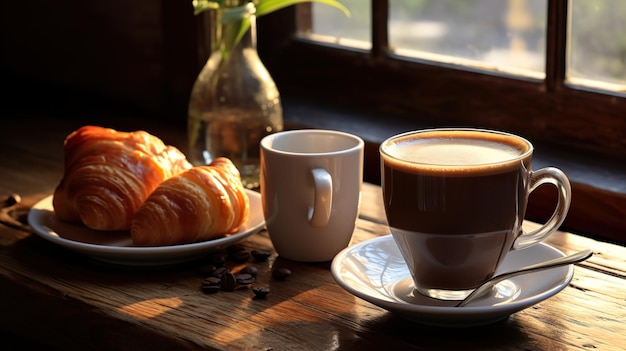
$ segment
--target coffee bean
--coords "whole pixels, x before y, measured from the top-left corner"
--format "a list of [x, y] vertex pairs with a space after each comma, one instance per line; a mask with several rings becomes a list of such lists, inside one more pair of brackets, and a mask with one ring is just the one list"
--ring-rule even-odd
[[248, 285], [252, 284], [255, 280], [255, 277], [249, 274], [245, 273], [241, 273], [236, 276], [236, 280], [237, 284], [242, 285]]
[[224, 274], [229, 273], [230, 273], [230, 269], [226, 267], [220, 267], [216, 269], [212, 275], [215, 277], [221, 278]]
[[241, 273], [249, 274], [254, 277], [256, 277], [258, 273], [258, 269], [254, 266], [247, 266], [243, 268], [242, 268], [240, 272]]
[[14, 193], [7, 196], [3, 196], [1, 201], [3, 202], [2, 207], [10, 207], [16, 205], [16, 204], [21, 202], [21, 198], [19, 194]]
[[255, 298], [259, 299], [267, 297], [267, 296], [270, 292], [270, 289], [267, 287], [253, 287], [252, 290], [255, 296]]
[[202, 280], [202, 282], [203, 285], [208, 285], [219, 286], [220, 284], [221, 279], [217, 277], [208, 277]]
[[271, 251], [269, 250], [259, 249], [255, 249], [251, 251], [251, 254], [256, 261], [264, 261], [268, 259], [271, 255]]
[[229, 272], [228, 273], [224, 273], [221, 277], [221, 289], [224, 291], [229, 291], [227, 292], [233, 291], [236, 289], [237, 285], [237, 281], [235, 275]]
[[201, 285], [201, 289], [204, 293], [211, 294], [218, 292], [221, 288], [221, 279], [216, 277], [208, 277], [204, 279], [203, 278]]
[[283, 267], [279, 267], [277, 268], [272, 270], [272, 277], [275, 279], [280, 280], [284, 280], [290, 276], [291, 274], [291, 270], [287, 268]]

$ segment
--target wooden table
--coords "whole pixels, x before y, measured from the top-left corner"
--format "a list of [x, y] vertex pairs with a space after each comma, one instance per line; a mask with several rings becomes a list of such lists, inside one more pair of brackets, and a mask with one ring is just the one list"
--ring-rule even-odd
[[[96, 262], [20, 229], [0, 224], [0, 345], [0, 349], [9, 349], [31, 344], [50, 350], [344, 350], [456, 349], [476, 350], [617, 350], [626, 348], [626, 248], [563, 232], [556, 233], [547, 242], [565, 253], [592, 248], [595, 256], [575, 267], [575, 275], [570, 285], [553, 297], [512, 315], [506, 320], [483, 327], [454, 329], [425, 326], [413, 323], [352, 295], [337, 285], [330, 272], [329, 263], [307, 264], [288, 261], [273, 254], [267, 261], [245, 263], [259, 268], [258, 283], [270, 287], [270, 294], [265, 299], [255, 299], [250, 287], [208, 295], [201, 291], [202, 269], [213, 255], [181, 265], [151, 269], [120, 268]], [[30, 138], [28, 123], [9, 132], [4, 128], [0, 135], [0, 196], [13, 192], [21, 194], [23, 206], [10, 214], [23, 221], [29, 206], [51, 193], [62, 174], [61, 140], [79, 123], [41, 120], [38, 126], [47, 132]], [[389, 233], [384, 217], [379, 186], [364, 184], [362, 206], [351, 245]], [[266, 231], [260, 231], [241, 242], [248, 250], [259, 248], [273, 249]], [[285, 281], [270, 279], [270, 269], [278, 266], [287, 267], [293, 272]], [[234, 269], [242, 265], [227, 261], [226, 265]], [[181, 135], [170, 131], [162, 133], [168, 137]]]

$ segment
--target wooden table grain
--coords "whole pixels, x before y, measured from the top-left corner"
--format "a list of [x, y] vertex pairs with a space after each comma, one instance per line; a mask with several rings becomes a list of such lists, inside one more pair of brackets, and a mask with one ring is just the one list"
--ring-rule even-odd
[[[0, 224], [0, 331], [12, 341], [0, 340], [0, 350], [32, 344], [52, 350], [401, 350], [455, 349], [474, 350], [618, 350], [626, 348], [626, 248], [566, 232], [557, 232], [546, 242], [566, 253], [590, 247], [595, 253], [589, 260], [576, 265], [573, 282], [558, 294], [493, 325], [470, 328], [437, 328], [413, 323], [348, 293], [333, 280], [328, 263], [299, 263], [283, 259], [274, 253], [267, 261], [225, 262], [228, 267], [236, 270], [244, 264], [256, 266], [259, 270], [257, 284], [269, 287], [271, 292], [265, 299], [255, 299], [250, 287], [208, 295], [201, 291], [202, 271], [212, 255], [185, 264], [149, 269], [118, 267], [97, 262], [49, 242], [29, 232]], [[3, 130], [0, 141], [0, 196], [11, 193], [22, 194], [22, 206], [10, 214], [22, 222], [30, 206], [51, 193], [62, 174], [61, 144], [64, 136], [76, 126], [76, 122], [63, 124], [48, 122], [48, 132], [35, 138], [20, 137], [28, 134], [27, 125], [10, 135]], [[389, 233], [384, 216], [379, 186], [363, 184], [362, 205], [351, 245]], [[249, 250], [261, 248], [273, 250], [267, 231], [262, 231], [245, 239], [241, 244]], [[277, 267], [288, 267], [293, 273], [285, 280], [272, 279], [270, 271]], [[527, 221], [529, 227], [537, 225]]]

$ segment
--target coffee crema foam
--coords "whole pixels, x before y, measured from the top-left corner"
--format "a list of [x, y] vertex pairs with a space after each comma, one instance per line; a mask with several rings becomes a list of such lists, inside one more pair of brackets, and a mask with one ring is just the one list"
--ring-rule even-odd
[[507, 164], [514, 165], [519, 165], [519, 160], [529, 153], [530, 145], [522, 139], [510, 135], [475, 131], [437, 131], [433, 132], [425, 132], [414, 135], [408, 135], [391, 141], [384, 146], [384, 161], [396, 164], [395, 168], [405, 168], [415, 171], [440, 171], [453, 172], [486, 171], [504, 167], [508, 169]]

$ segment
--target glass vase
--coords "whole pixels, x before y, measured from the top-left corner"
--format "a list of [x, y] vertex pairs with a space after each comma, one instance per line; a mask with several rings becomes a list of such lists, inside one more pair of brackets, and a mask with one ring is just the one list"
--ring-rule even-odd
[[[227, 14], [225, 9], [216, 10], [211, 32], [211, 53], [205, 65], [199, 74], [192, 89], [188, 109], [188, 122], [189, 160], [195, 165], [207, 164], [217, 157], [228, 157], [238, 167], [245, 187], [251, 189], [258, 189], [260, 171], [259, 142], [264, 136], [283, 130], [282, 107], [279, 92], [273, 80], [257, 54], [256, 39], [255, 6], [246, 0], [230, 1], [235, 11], [231, 11]], [[244, 27], [246, 21], [249, 21], [249, 28]]]

